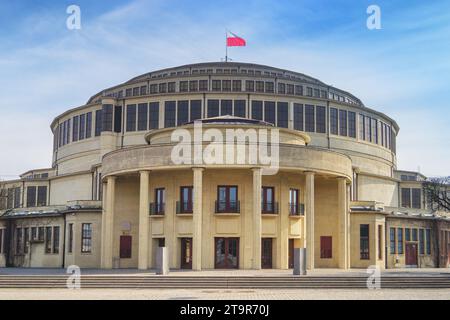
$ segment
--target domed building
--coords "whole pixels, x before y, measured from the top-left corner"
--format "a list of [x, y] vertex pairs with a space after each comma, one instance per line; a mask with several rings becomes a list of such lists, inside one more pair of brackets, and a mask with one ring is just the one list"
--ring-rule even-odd
[[167, 247], [171, 269], [255, 269], [268, 268], [287, 269], [292, 267], [294, 248], [306, 248], [307, 268], [364, 268], [375, 265], [381, 268], [406, 267], [445, 267], [449, 265], [450, 237], [450, 220], [447, 213], [429, 207], [421, 187], [425, 177], [419, 173], [396, 170], [396, 139], [400, 126], [389, 116], [366, 106], [355, 96], [301, 73], [248, 63], [217, 62], [187, 65], [143, 74], [124, 83], [101, 91], [90, 98], [85, 105], [68, 110], [55, 118], [50, 126], [54, 136], [53, 161], [51, 168], [28, 171], [17, 180], [0, 182], [0, 266], [47, 267], [131, 268], [150, 269], [155, 268], [157, 247]]

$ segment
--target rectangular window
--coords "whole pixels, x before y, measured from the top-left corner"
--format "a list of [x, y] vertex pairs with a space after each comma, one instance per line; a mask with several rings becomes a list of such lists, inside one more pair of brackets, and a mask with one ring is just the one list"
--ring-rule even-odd
[[230, 213], [235, 213], [239, 212], [238, 193], [238, 186], [218, 186], [217, 193], [216, 212], [219, 213], [227, 212]]
[[305, 131], [308, 132], [314, 132], [315, 130], [314, 113], [314, 106], [312, 105], [305, 105]]
[[391, 254], [395, 254], [396, 253], [395, 238], [395, 228], [390, 228], [390, 252]]
[[130, 104], [132, 105], [127, 105], [126, 124], [126, 130], [127, 132], [131, 132], [136, 131], [136, 104]]
[[286, 102], [277, 102], [277, 126], [280, 127], [288, 128], [288, 122], [289, 114], [288, 103]]
[[332, 237], [330, 236], [321, 236], [320, 239], [320, 258], [323, 259], [331, 259], [332, 257]]
[[73, 119], [73, 124], [72, 141], [74, 142], [78, 141], [78, 137], [79, 137], [78, 133], [79, 127], [79, 116], [74, 116]]
[[275, 213], [274, 191], [274, 187], [267, 187], [263, 186], [262, 188], [262, 192], [261, 201], [262, 199], [261, 209], [262, 213]]
[[86, 114], [86, 133], [85, 135], [86, 139], [91, 138], [92, 134], [92, 113], [90, 112]]
[[198, 91], [198, 81], [189, 81], [189, 90], [190, 92], [194, 92]]
[[179, 91], [182, 92], [187, 92], [189, 87], [187, 86], [189, 86], [188, 81], [180, 81], [179, 86]]
[[234, 100], [234, 116], [239, 117], [246, 118], [246, 101], [244, 100]]
[[4, 250], [3, 249], [3, 243], [4, 229], [0, 229], [0, 254], [3, 254]]
[[45, 230], [45, 253], [49, 254], [50, 252], [51, 254], [52, 244], [52, 227], [46, 227]]
[[133, 96], [138, 96], [139, 94], [139, 87], [135, 87], [134, 89], [133, 87]]
[[255, 82], [250, 80], [246, 80], [245, 82], [246, 86], [246, 91], [253, 92], [255, 91]]
[[44, 227], [38, 227], [38, 240], [40, 241], [44, 241], [45, 234], [44, 231], [45, 230]]
[[382, 260], [382, 254], [383, 250], [382, 241], [383, 238], [382, 225], [378, 225], [378, 259], [381, 260]]
[[38, 240], [38, 228], [36, 227], [31, 227], [31, 240]]
[[397, 249], [398, 254], [403, 254], [403, 228], [398, 228], [397, 231], [397, 245], [398, 251]]
[[419, 254], [422, 254], [422, 256], [425, 252], [425, 246], [424, 248], [425, 243], [423, 242], [425, 242], [424, 235], [424, 229], [419, 229]]
[[176, 123], [176, 102], [174, 101], [166, 101], [165, 103], [165, 107], [164, 120], [165, 128], [172, 127], [174, 127]]
[[371, 122], [371, 131], [372, 137], [371, 141], [376, 144], [378, 143], [378, 130], [377, 119], [373, 119], [372, 117]]
[[159, 215], [163, 215], [165, 211], [165, 189], [163, 188], [159, 188], [155, 189], [155, 201], [153, 210], [153, 214]]
[[187, 100], [177, 101], [177, 125], [180, 126], [189, 122], [189, 118], [188, 120], [189, 114], [189, 101]]
[[221, 91], [221, 80], [212, 80], [212, 91]]
[[323, 106], [316, 106], [316, 132], [321, 133], [326, 133], [326, 108]]
[[202, 91], [208, 91], [208, 80], [199, 80], [199, 90]]
[[72, 253], [73, 251], [73, 223], [70, 223], [68, 227], [68, 253]]
[[366, 141], [372, 142], [370, 141], [372, 141], [371, 138], [372, 138], [371, 133], [371, 118], [367, 116], [365, 118], [365, 135]]
[[208, 100], [208, 104], [207, 115], [208, 118], [215, 117], [219, 116], [219, 100]]
[[427, 255], [431, 255], [431, 229], [426, 229], [426, 253]]
[[292, 84], [287, 84], [287, 94], [290, 95], [294, 95], [294, 85]]
[[202, 101], [200, 100], [191, 100], [190, 103], [190, 121], [192, 121], [197, 120], [202, 118], [202, 107], [201, 109]]
[[365, 140], [365, 119], [364, 115], [359, 114], [359, 139], [361, 140]]
[[232, 115], [232, 100], [221, 100], [221, 110], [220, 114], [221, 116], [226, 115]]
[[264, 81], [256, 81], [256, 92], [264, 92]]
[[158, 93], [158, 85], [156, 84], [151, 84], [150, 87], [150, 94], [154, 94]]
[[123, 132], [122, 131], [122, 106], [115, 106], [114, 111], [114, 132], [119, 133]]
[[146, 103], [142, 103], [138, 104], [138, 131], [143, 131], [147, 130], [148, 123], [148, 104]]
[[96, 110], [95, 115], [96, 119], [95, 120], [95, 136], [100, 136], [102, 131], [102, 116], [103, 110]]
[[278, 83], [278, 93], [281, 94], [285, 94], [286, 92], [286, 85], [283, 83]]
[[28, 249], [29, 233], [29, 228], [25, 228], [23, 229], [24, 231], [24, 252], [25, 254], [28, 253]]
[[413, 188], [411, 189], [412, 193], [412, 208], [415, 208], [420, 209], [421, 207], [421, 189], [417, 188]]
[[409, 188], [401, 188], [401, 199], [402, 207], [409, 208], [411, 207], [411, 197], [410, 199], [411, 189]]
[[252, 101], [252, 119], [259, 120], [263, 120], [262, 102], [263, 101]]
[[413, 228], [415, 229], [412, 229], [412, 241], [418, 241], [418, 238], [417, 229]]
[[54, 228], [53, 226], [53, 252], [54, 254], [58, 254], [59, 252], [59, 246], [60, 240], [59, 242], [60, 234], [60, 228], [59, 226], [55, 226]]
[[265, 101], [264, 104], [264, 121], [275, 125], [275, 117], [276, 113], [275, 108], [275, 102], [269, 101]]
[[46, 206], [47, 204], [47, 186], [39, 186], [37, 189], [37, 206]]
[[85, 139], [86, 123], [86, 116], [85, 114], [81, 114], [79, 120], [79, 140], [83, 140]]
[[140, 89], [140, 95], [146, 95], [147, 93], [147, 86], [141, 86]]
[[233, 91], [237, 92], [242, 91], [242, 81], [240, 80], [233, 80], [233, 84], [232, 82], [233, 87]]
[[348, 136], [352, 138], [356, 138], [356, 116], [355, 112], [348, 111]]
[[151, 102], [149, 105], [149, 129], [158, 129], [159, 127], [159, 102]]
[[101, 125], [101, 131], [107, 131], [111, 132], [112, 130], [113, 110], [113, 106], [110, 104], [106, 104], [102, 106]]
[[28, 187], [27, 188], [27, 207], [35, 207], [36, 205], [36, 187], [34, 186], [30, 186]]
[[13, 188], [9, 188], [7, 191], [7, 209], [12, 209], [14, 204], [14, 190]]
[[81, 244], [81, 253], [91, 253], [92, 251], [92, 224], [90, 223], [83, 223], [82, 225]]
[[406, 242], [411, 241], [411, 229], [409, 228], [405, 228], [405, 240]]
[[181, 187], [180, 190], [180, 208], [179, 212], [182, 213], [192, 213], [193, 211], [193, 189], [192, 185], [187, 187]]
[[301, 95], [302, 97], [303, 93], [303, 86], [299, 85], [295, 85], [295, 95]]
[[361, 224], [360, 227], [360, 259], [363, 260], [369, 260], [370, 256], [369, 243], [369, 225], [367, 224]]
[[176, 83], [174, 82], [169, 82], [167, 85], [167, 91], [170, 93], [174, 93], [176, 90], [175, 91]]
[[330, 133], [336, 135], [338, 135], [338, 109], [334, 108], [330, 108]]
[[231, 91], [231, 80], [223, 80], [222, 83], [222, 91]]
[[339, 110], [339, 134], [342, 136], [346, 136], [348, 135], [347, 128], [347, 111], [345, 110]]
[[159, 86], [159, 93], [166, 93], [167, 91], [167, 84], [165, 83], [160, 83]]
[[14, 187], [14, 208], [19, 208], [21, 205], [21, 189], [20, 187], [16, 187], [15, 189]]
[[16, 228], [16, 254], [21, 254], [23, 251], [23, 229], [21, 228]]
[[289, 192], [289, 214], [292, 215], [297, 215], [301, 214], [299, 204], [299, 190], [297, 189], [290, 189]]
[[302, 131], [304, 130], [303, 117], [303, 105], [301, 104], [294, 103], [294, 111], [293, 109], [294, 115], [294, 129], [297, 130]]

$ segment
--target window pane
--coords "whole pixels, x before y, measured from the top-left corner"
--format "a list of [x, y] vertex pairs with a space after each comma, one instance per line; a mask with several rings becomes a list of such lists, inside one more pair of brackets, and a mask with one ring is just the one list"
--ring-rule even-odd
[[101, 129], [101, 131], [112, 131], [113, 110], [113, 106], [110, 104], [104, 104], [102, 108], [102, 112], [101, 119], [100, 119], [102, 124]]
[[118, 133], [122, 132], [122, 106], [115, 106], [114, 111], [114, 132]]
[[263, 120], [262, 107], [262, 101], [252, 101], [252, 119], [259, 120]]
[[316, 132], [321, 133], [326, 133], [326, 108], [323, 106], [316, 106]]
[[147, 103], [142, 103], [138, 104], [138, 130], [140, 131], [147, 130], [148, 112], [148, 107]]
[[36, 187], [34, 186], [30, 186], [28, 187], [27, 188], [27, 207], [35, 207], [36, 205]]
[[221, 100], [221, 115], [232, 115], [232, 100]]
[[86, 114], [86, 138], [90, 138], [92, 135], [92, 113], [90, 112]]
[[339, 110], [339, 132], [341, 136], [347, 136], [347, 111], [345, 110]]
[[208, 105], [207, 114], [208, 118], [215, 117], [219, 116], [219, 100], [208, 100]]
[[265, 101], [264, 104], [264, 121], [270, 123], [275, 124], [275, 102]]
[[192, 121], [197, 120], [202, 118], [202, 114], [201, 105], [202, 101], [200, 100], [193, 100], [189, 103], [191, 103], [190, 117], [190, 121]]
[[169, 127], [174, 127], [176, 122], [175, 123], [176, 115], [176, 102], [174, 101], [167, 101], [165, 102], [165, 106], [164, 123], [166, 128]]
[[314, 114], [314, 106], [312, 105], [305, 105], [305, 131], [309, 132], [313, 132], [315, 131]]
[[349, 137], [356, 138], [356, 116], [355, 112], [350, 112], [349, 110], [348, 115], [348, 133]]
[[245, 118], [246, 116], [246, 101], [244, 100], [235, 100], [234, 103], [234, 115], [237, 117], [241, 117]]
[[81, 140], [85, 139], [86, 122], [86, 118], [85, 114], [81, 114], [79, 118], [79, 140]]
[[330, 108], [330, 133], [336, 135], [338, 134], [338, 109], [334, 108]]
[[188, 117], [189, 115], [189, 102], [188, 100], [184, 100], [182, 101], [178, 101], [177, 106], [177, 125], [179, 126], [185, 124], [189, 121]]
[[397, 241], [398, 249], [397, 253], [399, 254], [403, 254], [403, 230], [402, 228], [398, 228], [397, 231]]
[[153, 102], [149, 104], [149, 129], [158, 129], [159, 127], [159, 102]]
[[277, 105], [277, 126], [287, 128], [288, 126], [288, 103], [286, 102], [278, 102]]
[[294, 103], [294, 129], [297, 130], [302, 131], [304, 130], [303, 119], [303, 105]]

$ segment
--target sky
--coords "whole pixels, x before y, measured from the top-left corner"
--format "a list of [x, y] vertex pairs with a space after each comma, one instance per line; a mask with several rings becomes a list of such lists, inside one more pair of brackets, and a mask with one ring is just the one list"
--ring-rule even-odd
[[[49, 124], [56, 116], [71, 108], [83, 105], [95, 93], [141, 74], [162, 68], [200, 62], [219, 61], [225, 56], [225, 29], [230, 30], [247, 40], [247, 47], [230, 48], [229, 55], [234, 61], [258, 63], [304, 73], [355, 95], [367, 106], [384, 113], [396, 120], [400, 127], [397, 143], [398, 169], [420, 171], [428, 176], [450, 175], [450, 104], [450, 1], [394, 0], [387, 1], [341, 0], [328, 1], [310, 0], [187, 1], [183, 0], [79, 1], [75, 0], [7, 1], [1, 0], [0, 8], [0, 179], [10, 179], [31, 169], [51, 167], [53, 139]], [[81, 8], [81, 30], [71, 30], [66, 27], [67, 7], [74, 4]], [[381, 11], [381, 29], [369, 30], [366, 24], [369, 15], [366, 9], [371, 5], [378, 5]]]

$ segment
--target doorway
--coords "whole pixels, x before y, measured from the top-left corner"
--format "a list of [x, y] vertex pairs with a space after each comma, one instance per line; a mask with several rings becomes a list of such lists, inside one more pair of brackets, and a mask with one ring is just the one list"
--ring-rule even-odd
[[192, 238], [181, 238], [181, 259], [180, 268], [183, 269], [192, 269]]
[[417, 247], [417, 243], [415, 243], [407, 242], [405, 245], [405, 265], [408, 266], [413, 266], [417, 267], [418, 266]]
[[262, 241], [261, 246], [261, 267], [264, 269], [271, 269], [272, 267], [272, 238], [262, 238], [261, 241]]
[[239, 238], [215, 238], [215, 268], [220, 269], [239, 269]]
[[288, 267], [291, 269], [295, 268], [294, 267], [294, 239], [289, 239], [288, 248]]

